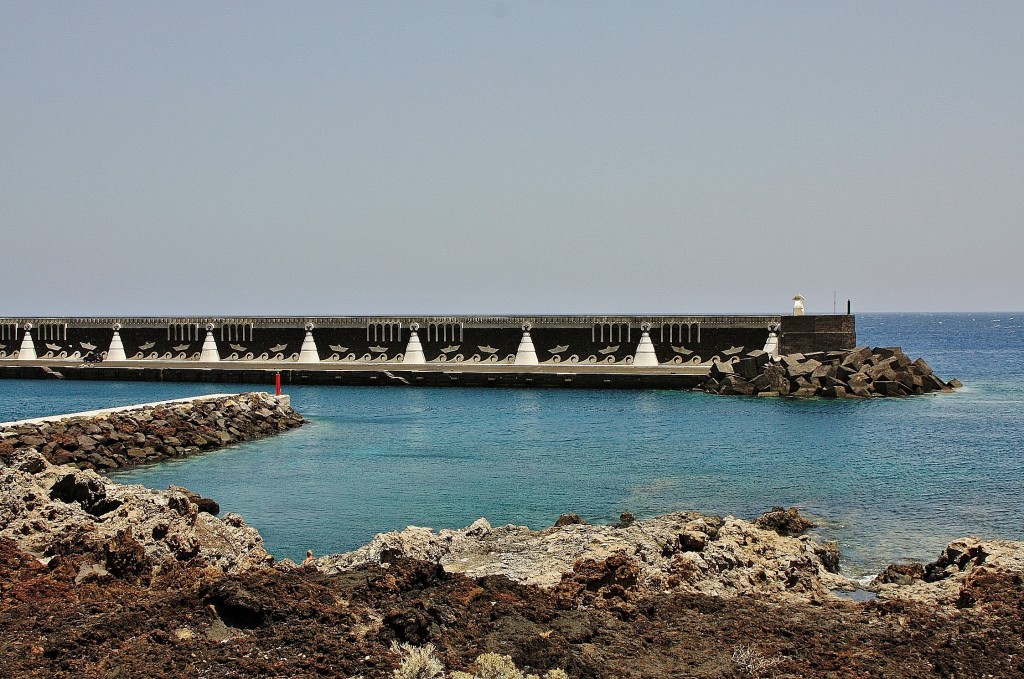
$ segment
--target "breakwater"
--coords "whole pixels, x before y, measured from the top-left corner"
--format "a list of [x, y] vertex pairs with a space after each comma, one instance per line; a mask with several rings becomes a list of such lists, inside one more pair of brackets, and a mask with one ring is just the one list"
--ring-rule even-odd
[[734, 362], [717, 363], [711, 367], [708, 378], [701, 387], [704, 391], [726, 395], [740, 395], [845, 398], [885, 397], [917, 395], [938, 391], [948, 392], [963, 385], [956, 378], [947, 382], [938, 377], [924, 359], [911, 360], [899, 347], [870, 348], [858, 347], [853, 349], [805, 354], [789, 354], [776, 358], [762, 351], [749, 352]]
[[31, 449], [38, 451], [53, 465], [73, 465], [81, 469], [107, 470], [157, 462], [180, 457], [274, 434], [301, 425], [304, 419], [292, 409], [288, 396], [277, 397], [261, 392], [218, 395], [14, 422], [0, 423], [0, 459], [5, 463]]
[[284, 384], [571, 387], [576, 388], [692, 388], [701, 382], [713, 364], [732, 361], [745, 352], [825, 351], [852, 347], [856, 344], [855, 316], [711, 316], [649, 315], [645, 316], [521, 316], [249, 318], [0, 318], [0, 377], [248, 383], [269, 383], [278, 372]]

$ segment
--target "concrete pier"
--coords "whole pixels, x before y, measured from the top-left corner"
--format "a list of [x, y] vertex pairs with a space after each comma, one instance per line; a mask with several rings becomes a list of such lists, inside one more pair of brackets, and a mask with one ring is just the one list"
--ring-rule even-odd
[[356, 365], [344, 367], [288, 363], [242, 366], [222, 363], [216, 367], [155, 362], [147, 365], [86, 365], [71, 363], [37, 366], [0, 362], [0, 379], [43, 379], [184, 382], [258, 385], [265, 389], [274, 384], [275, 374], [280, 373], [283, 386], [300, 384], [349, 386], [420, 386], [560, 388], [690, 389], [702, 383], [707, 376], [707, 368], [682, 366], [671, 369], [636, 370], [625, 367], [610, 368], [584, 365], [536, 366], [529, 371], [517, 366], [462, 365], [458, 366], [419, 366], [416, 370], [398, 364]]
[[[688, 388], [702, 381], [714, 363], [735, 361], [742, 353], [772, 347], [781, 353], [819, 351], [853, 347], [856, 341], [854, 316], [714, 316], [646, 315], [642, 316], [544, 316], [264, 317], [0, 318], [0, 377], [184, 381], [268, 384], [279, 371], [285, 384], [385, 384]], [[102, 364], [82, 363], [88, 353], [104, 356]]]

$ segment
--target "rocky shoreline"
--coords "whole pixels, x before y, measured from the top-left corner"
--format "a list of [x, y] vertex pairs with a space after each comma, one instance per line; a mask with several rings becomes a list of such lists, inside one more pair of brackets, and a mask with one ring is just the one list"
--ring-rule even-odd
[[70, 464], [82, 469], [109, 470], [183, 457], [229, 445], [275, 434], [304, 424], [303, 418], [291, 408], [289, 397], [275, 397], [262, 391], [242, 394], [208, 397], [107, 411], [80, 417], [47, 418], [0, 426], [0, 461], [7, 462], [21, 451], [37, 450], [52, 464]]
[[[893, 565], [868, 586], [876, 597], [858, 604], [842, 595], [860, 586], [839, 574], [839, 547], [801, 534], [810, 524], [793, 509], [774, 508], [756, 521], [683, 512], [639, 521], [626, 514], [616, 525], [589, 525], [571, 514], [543, 531], [519, 526], [492, 527], [484, 518], [461, 530], [417, 528], [383, 534], [351, 553], [276, 564], [256, 531], [234, 513], [218, 518], [201, 510], [185, 489], [156, 490], [116, 484], [88, 469], [51, 464], [40, 452], [16, 452], [0, 470], [0, 665], [9, 676], [335, 676], [342, 677], [441, 676], [655, 677], [828, 676], [1007, 676], [1024, 670], [1024, 543], [967, 539], [955, 542], [931, 565]], [[416, 674], [413, 669], [433, 662], [437, 674]]]
[[[378, 535], [369, 544], [346, 554], [310, 557], [302, 564], [273, 560], [257, 531], [235, 514], [216, 517], [216, 507], [180, 487], [162, 491], [114, 483], [93, 469], [98, 464], [78, 449], [29, 445], [41, 433], [65, 436], [76, 426], [92, 439], [146, 422], [165, 447], [193, 428], [235, 426], [234, 437], [276, 432], [302, 419], [264, 393], [180, 409], [164, 407], [125, 420], [106, 415], [87, 424], [65, 422], [4, 437], [9, 447], [0, 460], [0, 677], [249, 677], [546, 677], [752, 677], [1013, 676], [1024, 670], [1024, 543], [967, 538], [953, 542], [931, 564], [893, 564], [866, 586], [841, 575], [839, 545], [806, 536], [812, 524], [796, 510], [777, 507], [753, 521], [683, 512], [641, 520], [625, 513], [615, 525], [591, 525], [575, 514], [564, 515], [549, 529], [491, 525], [483, 518], [459, 530], [415, 527]], [[107, 456], [125, 455], [109, 448], [125, 440], [106, 438]]]
[[963, 385], [957, 380], [942, 381], [922, 358], [913, 361], [898, 347], [858, 347], [853, 349], [805, 354], [790, 354], [777, 357], [760, 350], [751, 351], [730, 362], [718, 362], [712, 365], [708, 379], [697, 389], [708, 393], [768, 397], [788, 396], [795, 397], [859, 398], [919, 395], [936, 391], [949, 392]]

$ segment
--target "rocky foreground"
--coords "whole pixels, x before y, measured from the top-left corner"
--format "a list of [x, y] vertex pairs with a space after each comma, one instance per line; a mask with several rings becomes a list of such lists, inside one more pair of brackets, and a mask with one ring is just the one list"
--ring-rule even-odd
[[91, 470], [50, 463], [39, 451], [27, 450], [14, 454], [0, 470], [0, 675], [23, 677], [212, 677], [216, 676], [463, 677], [569, 676], [600, 677], [1014, 676], [1024, 672], [1024, 544], [971, 539], [955, 542], [933, 564], [891, 566], [874, 583], [879, 597], [860, 604], [835, 593], [855, 587], [838, 573], [838, 548], [800, 534], [809, 526], [796, 511], [776, 509], [755, 522], [685, 513], [636, 522], [626, 514], [616, 526], [588, 525], [568, 515], [555, 527], [537, 531], [515, 526], [492, 527], [483, 519], [462, 530], [409, 529], [381, 535], [353, 553], [275, 564], [257, 533], [234, 514], [219, 518], [203, 510], [183, 488], [160, 491], [115, 484]]

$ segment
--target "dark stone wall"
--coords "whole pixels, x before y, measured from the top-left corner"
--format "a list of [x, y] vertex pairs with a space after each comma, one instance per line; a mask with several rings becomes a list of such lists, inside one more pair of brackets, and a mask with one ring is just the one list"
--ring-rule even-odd
[[[642, 322], [636, 317], [616, 317], [593, 317], [593, 324], [579, 321], [592, 317], [536, 318], [496, 317], [465, 322], [458, 317], [415, 321], [426, 359], [429, 363], [512, 363], [518, 350], [524, 323], [531, 322], [531, 335], [540, 364], [631, 364], [642, 336]], [[125, 319], [119, 332], [128, 360], [196, 361], [200, 356], [208, 323], [215, 325], [213, 333], [222, 362], [291, 361], [298, 357], [305, 333], [304, 319], [208, 319], [183, 317], [162, 319]], [[659, 363], [672, 365], [721, 361], [764, 346], [771, 326], [779, 321], [780, 317], [659, 317], [651, 321], [650, 335]], [[350, 363], [400, 362], [406, 350], [413, 321], [395, 316], [376, 319], [343, 319], [332, 325], [329, 318], [311, 323], [320, 361]], [[114, 319], [67, 319], [69, 326], [60, 341], [34, 336], [38, 356], [42, 359], [80, 360], [93, 345], [101, 356], [108, 350]], [[832, 342], [832, 329], [815, 327], [816, 319], [823, 323], [843, 322], [843, 317], [809, 317], [786, 317], [792, 329], [791, 342], [799, 340], [806, 351], [847, 345], [846, 341]], [[19, 337], [5, 337], [3, 350], [8, 358], [20, 343]], [[19, 328], [21, 318], [6, 325]]]
[[591, 327], [577, 328], [540, 327], [531, 329], [531, 336], [539, 362], [600, 363], [619, 363], [631, 361], [641, 338], [641, 330], [635, 326], [628, 333], [624, 328], [603, 340], [592, 341], [593, 331]]
[[[193, 329], [187, 332], [183, 330], [180, 334], [181, 339], [174, 338], [168, 339], [168, 328], [123, 328], [119, 331], [126, 357], [130, 360], [152, 359], [175, 360], [198, 358], [205, 336], [205, 328]], [[106, 342], [100, 347], [103, 352], [107, 351], [113, 332], [108, 332]]]
[[781, 322], [780, 354], [805, 353], [850, 349], [856, 346], [855, 315], [806, 315], [804, 316], [783, 316]]
[[552, 372], [461, 372], [449, 370], [428, 371], [391, 365], [386, 372], [368, 364], [365, 369], [336, 371], [264, 368], [258, 363], [239, 362], [235, 364], [219, 364], [215, 370], [204, 367], [156, 368], [141, 364], [137, 367], [63, 366], [57, 371], [34, 365], [0, 365], [0, 379], [54, 379], [59, 377], [72, 380], [147, 381], [196, 383], [255, 384], [273, 385], [275, 373], [280, 372], [282, 385], [301, 384], [367, 386], [423, 386], [602, 389], [691, 389], [705, 383], [706, 376], [699, 374], [680, 374], [667, 371], [650, 371], [568, 374]]
[[[39, 328], [33, 327], [32, 332], [32, 340], [38, 359], [64, 359], [77, 360], [92, 351], [103, 352], [108, 348], [113, 332], [110, 327], [68, 327], [65, 333], [52, 333], [41, 333]], [[0, 343], [0, 360], [12, 357], [14, 353], [20, 351], [25, 331], [19, 326], [15, 337], [6, 339]]]
[[678, 341], [659, 341], [661, 337], [660, 329], [651, 330], [651, 338], [660, 363], [676, 363], [709, 362], [716, 358], [723, 361], [750, 351], [763, 348], [768, 338], [769, 332], [767, 327], [757, 328], [715, 327], [702, 325], [698, 331], [696, 325], [686, 338], [680, 337]]
[[519, 327], [497, 328], [479, 328], [467, 327], [462, 329], [456, 338], [445, 342], [443, 338], [435, 340], [428, 339], [429, 333], [421, 327], [418, 333], [424, 352], [427, 361], [509, 363], [509, 356], [514, 360], [523, 332]]
[[59, 359], [64, 358], [76, 359], [86, 355], [93, 351], [97, 353], [106, 351], [113, 335], [112, 328], [81, 328], [69, 327], [66, 334], [66, 338], [41, 338], [37, 329], [33, 328], [33, 342], [38, 357], [42, 359], [55, 358]]
[[[224, 360], [292, 360], [298, 356], [305, 334], [305, 328], [255, 328], [243, 339], [221, 338], [224, 334], [219, 326], [213, 332], [220, 357]], [[202, 339], [197, 343], [200, 352], [206, 332], [204, 328], [201, 332]]]

